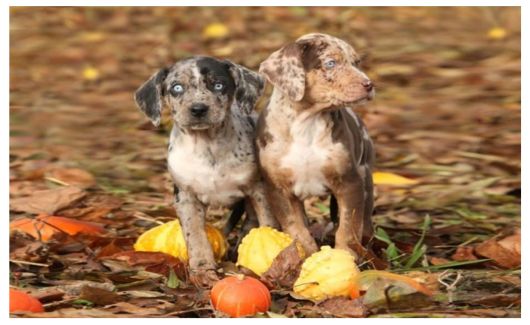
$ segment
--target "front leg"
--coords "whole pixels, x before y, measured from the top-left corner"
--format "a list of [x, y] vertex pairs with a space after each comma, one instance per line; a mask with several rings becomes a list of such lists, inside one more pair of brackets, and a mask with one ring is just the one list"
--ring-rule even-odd
[[306, 226], [305, 222], [306, 218], [303, 202], [291, 194], [283, 192], [271, 185], [267, 184], [266, 190], [268, 199], [271, 203], [271, 207], [273, 212], [280, 224], [283, 231], [284, 231], [300, 242], [303, 247], [306, 254], [308, 256], [317, 251], [318, 247], [314, 239]]
[[216, 264], [212, 249], [207, 237], [205, 229], [205, 218], [206, 208], [192, 193], [185, 191], [180, 191], [175, 197], [175, 208], [180, 221], [186, 244], [188, 254], [190, 271], [190, 277], [192, 281], [201, 286], [205, 285], [208, 286], [218, 278], [215, 272]]

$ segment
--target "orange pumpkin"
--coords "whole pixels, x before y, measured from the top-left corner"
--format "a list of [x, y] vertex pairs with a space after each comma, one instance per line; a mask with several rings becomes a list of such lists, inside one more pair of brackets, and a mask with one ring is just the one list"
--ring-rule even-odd
[[271, 302], [271, 296], [267, 287], [257, 279], [250, 277], [246, 277], [242, 275], [227, 277], [217, 282], [213, 287], [210, 294], [212, 304], [215, 309], [223, 312], [233, 317], [251, 316], [259, 312], [264, 312], [269, 309]]
[[43, 306], [40, 301], [33, 297], [21, 291], [10, 288], [9, 295], [10, 309], [10, 313], [19, 312], [43, 312], [44, 310]]
[[35, 238], [39, 238], [39, 233], [43, 241], [47, 241], [55, 234], [62, 231], [70, 235], [74, 235], [78, 233], [92, 234], [93, 235], [104, 233], [105, 229], [102, 225], [95, 223], [77, 220], [70, 218], [44, 215], [40, 215], [35, 218], [27, 218], [27, 217], [16, 219], [10, 223], [10, 231], [17, 230], [28, 234]]

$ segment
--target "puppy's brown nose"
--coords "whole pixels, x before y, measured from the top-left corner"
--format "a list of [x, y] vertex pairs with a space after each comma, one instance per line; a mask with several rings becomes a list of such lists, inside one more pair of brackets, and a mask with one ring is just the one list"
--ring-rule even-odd
[[373, 83], [370, 80], [366, 80], [362, 82], [362, 86], [365, 88], [367, 92], [370, 92], [374, 87]]
[[192, 116], [197, 117], [202, 117], [206, 114], [209, 109], [209, 108], [207, 105], [203, 104], [193, 104], [190, 108], [191, 114]]

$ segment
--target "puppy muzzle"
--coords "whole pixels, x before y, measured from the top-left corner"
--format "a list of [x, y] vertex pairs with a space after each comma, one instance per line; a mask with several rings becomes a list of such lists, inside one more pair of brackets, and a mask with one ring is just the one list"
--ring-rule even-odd
[[198, 119], [202, 118], [206, 116], [209, 110], [209, 107], [206, 105], [201, 103], [199, 104], [193, 104], [190, 108], [190, 113], [194, 118], [198, 118]]

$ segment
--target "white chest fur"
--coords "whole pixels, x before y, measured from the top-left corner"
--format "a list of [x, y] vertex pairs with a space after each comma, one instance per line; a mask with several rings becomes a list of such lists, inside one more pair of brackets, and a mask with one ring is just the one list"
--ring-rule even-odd
[[290, 130], [293, 141], [291, 142], [286, 155], [282, 158], [280, 166], [291, 170], [293, 186], [293, 192], [299, 199], [304, 199], [310, 196], [320, 196], [328, 194], [328, 182], [323, 172], [324, 168], [333, 167], [333, 154], [341, 149], [341, 145], [333, 143], [331, 136], [331, 125], [328, 121], [315, 117], [308, 117], [300, 116], [291, 126]]
[[202, 203], [214, 206], [229, 206], [244, 196], [243, 189], [251, 183], [256, 171], [254, 163], [237, 158], [231, 150], [224, 145], [198, 140], [192, 137], [183, 135], [171, 139], [172, 147], [168, 156], [168, 167], [173, 180], [179, 189], [192, 191]]

